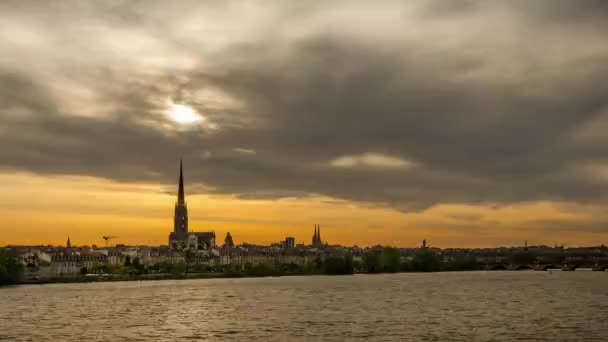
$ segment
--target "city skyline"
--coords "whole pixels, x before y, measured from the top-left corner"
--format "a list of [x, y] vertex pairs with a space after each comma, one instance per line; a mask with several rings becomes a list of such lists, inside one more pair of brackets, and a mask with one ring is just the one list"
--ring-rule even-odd
[[[212, 233], [215, 241], [210, 243], [214, 245], [217, 241], [221, 246], [221, 236], [216, 237], [215, 229], [205, 229], [210, 232], [202, 232], [201, 227], [194, 231], [189, 229], [189, 216], [187, 206], [183, 166], [183, 160], [180, 158], [179, 167], [179, 173], [177, 187], [173, 224], [173, 228], [169, 237], [169, 241], [168, 245], [171, 246], [173, 239], [182, 240], [187, 240], [187, 234], [202, 234], [205, 236]], [[362, 243], [352, 243], [343, 245], [357, 245], [362, 246], [383, 245], [401, 247], [418, 247], [419, 240], [409, 245], [403, 245], [399, 239], [387, 242], [381, 242], [368, 244]], [[110, 234], [98, 237], [108, 243], [107, 236], [110, 236], [114, 243], [137, 245], [147, 245], [139, 242], [135, 236], [136, 241], [124, 237]], [[314, 231], [311, 243], [312, 246], [323, 246], [324, 242], [320, 237], [320, 224], [314, 224]], [[492, 246], [484, 245], [458, 245], [436, 246], [439, 247], [461, 247], [465, 248], [474, 247], [505, 247], [520, 246], [521, 241], [517, 241], [511, 245], [496, 245]], [[280, 243], [279, 239], [274, 240], [248, 241], [240, 241], [240, 243], [260, 243], [265, 244]], [[63, 245], [59, 243], [43, 243], [45, 242], [34, 243], [30, 241], [24, 244], [43, 245]], [[295, 244], [300, 244], [309, 245], [306, 238], [295, 239]], [[79, 244], [80, 246], [95, 245], [104, 246], [96, 242], [85, 242]], [[111, 229], [106, 231], [118, 233], [120, 230]], [[550, 243], [544, 242], [539, 242], [538, 245], [550, 245]], [[69, 234], [67, 240], [67, 245], [71, 244]], [[524, 240], [526, 246], [529, 240]], [[422, 244], [426, 245], [426, 238]], [[283, 234], [290, 235], [288, 231]], [[230, 234], [229, 229], [225, 233]], [[555, 241], [553, 245], [559, 245]], [[337, 242], [333, 244], [341, 245]], [[155, 242], [150, 245], [155, 245]]]
[[584, 246], [608, 244], [608, 136], [608, 91], [604, 85], [608, 70], [606, 5], [600, 1], [465, 1], [448, 4], [442, 0], [369, 2], [365, 1], [260, 4], [256, 2], [136, 2], [117, 0], [74, 5], [68, 2], [5, 1], [0, 6], [0, 120], [0, 198], [0, 244], [63, 244], [69, 235], [75, 244], [103, 244], [102, 236], [118, 236], [117, 243], [163, 245], [174, 225], [176, 165], [182, 157], [186, 167], [190, 231], [216, 231], [220, 239], [229, 231], [237, 242], [268, 244], [292, 235], [298, 242], [309, 241], [314, 224], [321, 224], [324, 239], [336, 244], [416, 246], [424, 239], [439, 247], [490, 247], [529, 244]]

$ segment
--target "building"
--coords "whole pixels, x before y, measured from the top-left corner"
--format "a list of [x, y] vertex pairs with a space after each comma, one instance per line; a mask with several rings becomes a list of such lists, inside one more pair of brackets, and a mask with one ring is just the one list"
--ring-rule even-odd
[[294, 237], [286, 237], [285, 240], [283, 240], [277, 243], [272, 244], [271, 246], [275, 246], [280, 248], [283, 249], [295, 248], [296, 246]]
[[215, 232], [189, 232], [188, 221], [188, 211], [187, 204], [185, 200], [185, 196], [183, 170], [183, 164], [180, 160], [180, 168], [178, 194], [178, 198], [175, 204], [174, 215], [174, 227], [169, 236], [169, 247], [173, 249], [187, 249], [204, 250], [215, 246]]
[[287, 248], [295, 248], [295, 238], [293, 237], [286, 237], [284, 243], [284, 247]]
[[324, 245], [321, 238], [320, 231], [320, 225], [316, 223], [314, 233], [312, 239], [312, 247], [319, 248], [325, 247], [324, 246]]
[[224, 241], [224, 244], [229, 247], [234, 247], [234, 244], [233, 239], [230, 233], [231, 232], [227, 232], [227, 234]]

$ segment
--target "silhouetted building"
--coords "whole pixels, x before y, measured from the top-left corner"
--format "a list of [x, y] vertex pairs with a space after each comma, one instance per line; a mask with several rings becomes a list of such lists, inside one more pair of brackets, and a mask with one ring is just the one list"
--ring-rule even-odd
[[229, 247], [234, 247], [234, 243], [231, 235], [228, 231], [224, 241], [224, 244]]
[[71, 248], [71, 244], [69, 236], [66, 243], [66, 248]]
[[183, 170], [183, 164], [180, 159], [180, 171], [179, 178], [178, 197], [174, 211], [174, 228], [169, 237], [169, 247], [175, 249], [182, 249], [186, 248], [191, 249], [206, 249], [215, 246], [215, 232], [189, 232], [188, 223], [188, 215], [187, 204], [185, 200], [185, 196]]
[[183, 178], [183, 165], [181, 160], [180, 163], [180, 173], [179, 178], [178, 199], [175, 205], [174, 220], [174, 233], [179, 234], [183, 234], [188, 233], [188, 218], [187, 205], [185, 201], [185, 196]]
[[190, 243], [186, 247], [193, 249], [200, 249], [204, 250], [215, 246], [216, 244], [216, 235], [214, 231], [209, 232], [189, 232], [188, 234]]
[[312, 239], [312, 246], [315, 247], [320, 248], [324, 246], [324, 245], [321, 238], [320, 229], [320, 225], [316, 224], [315, 226], [315, 230]]
[[286, 237], [285, 242], [285, 247], [288, 248], [295, 248], [295, 238], [293, 237]]

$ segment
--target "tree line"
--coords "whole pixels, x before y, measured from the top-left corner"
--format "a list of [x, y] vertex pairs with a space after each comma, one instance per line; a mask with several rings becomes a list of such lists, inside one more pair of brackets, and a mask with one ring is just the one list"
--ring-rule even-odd
[[0, 248], [0, 285], [9, 285], [16, 284], [22, 279], [23, 273], [23, 268], [12, 250], [4, 248]]
[[[192, 255], [186, 255], [185, 260], [177, 263], [167, 262], [146, 265], [137, 258], [126, 257], [124, 263], [120, 265], [112, 265], [101, 263], [95, 265], [90, 269], [82, 268], [80, 274], [85, 275], [89, 273], [134, 276], [150, 274], [181, 276], [192, 274], [214, 273], [223, 276], [234, 277], [257, 276], [310, 275], [318, 274], [337, 275], [345, 275], [357, 273], [433, 272], [444, 271], [470, 271], [484, 269], [485, 265], [477, 261], [475, 257], [467, 254], [459, 255], [452, 255], [444, 261], [438, 253], [429, 248], [422, 248], [412, 253], [405, 255], [397, 248], [389, 247], [377, 247], [366, 251], [356, 259], [349, 251], [327, 253], [324, 257], [318, 256], [304, 265], [293, 263], [245, 264], [211, 265], [198, 260]], [[0, 248], [0, 285], [7, 285], [19, 283], [23, 278], [23, 267], [11, 248]], [[509, 256], [509, 262], [516, 264], [531, 264], [537, 261], [538, 254], [528, 251], [519, 251]], [[563, 262], [563, 255], [557, 254], [549, 256], [541, 256], [547, 261], [558, 263]]]

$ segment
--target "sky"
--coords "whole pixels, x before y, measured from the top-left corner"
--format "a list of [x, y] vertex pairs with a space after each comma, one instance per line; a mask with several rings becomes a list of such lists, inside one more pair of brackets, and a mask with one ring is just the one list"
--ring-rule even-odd
[[608, 241], [608, 1], [527, 0], [299, 1], [8, 1], [0, 2], [0, 221], [0, 244], [64, 244], [69, 235], [74, 244], [103, 244], [102, 235], [118, 236], [112, 243], [165, 244], [172, 227], [180, 158], [183, 162], [191, 231], [215, 230], [220, 241], [229, 230], [237, 243], [271, 243], [293, 235], [298, 243], [310, 243], [315, 223], [321, 225], [322, 238], [331, 244], [416, 246], [424, 239], [438, 247], [473, 247], [532, 244], [599, 245]]

